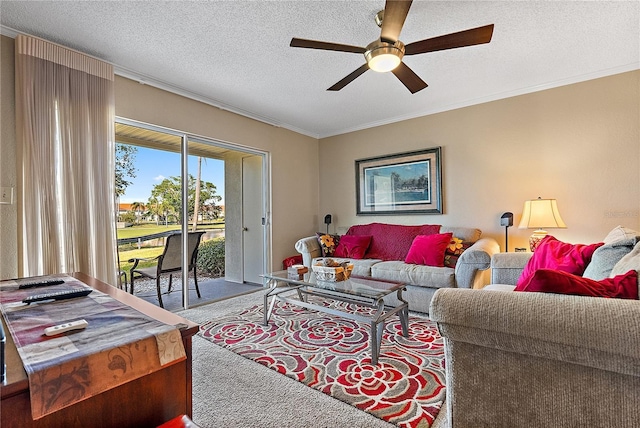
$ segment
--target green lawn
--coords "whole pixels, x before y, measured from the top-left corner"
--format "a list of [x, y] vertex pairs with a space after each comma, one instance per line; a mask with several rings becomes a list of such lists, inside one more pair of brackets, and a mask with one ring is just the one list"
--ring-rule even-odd
[[[129, 275], [129, 271], [133, 265], [133, 262], [128, 262], [129, 259], [136, 258], [151, 258], [159, 256], [162, 252], [164, 247], [160, 246], [161, 247], [147, 247], [139, 249], [124, 251], [120, 251], [120, 269], [128, 273]], [[138, 267], [142, 268], [151, 267], [156, 265], [155, 261], [143, 262], [138, 263]]]
[[[119, 239], [136, 237], [154, 234], [173, 230], [178, 231], [181, 229], [181, 225], [158, 225], [154, 224], [148, 224], [136, 225], [122, 229], [117, 229], [117, 238]], [[120, 269], [128, 273], [133, 265], [133, 262], [129, 263], [128, 260], [135, 258], [153, 258], [162, 254], [163, 246], [157, 247], [144, 247], [140, 249], [135, 248], [131, 249], [126, 249], [119, 250], [120, 265]], [[220, 222], [214, 223], [198, 224], [198, 230], [224, 229], [225, 224], [222, 219]], [[156, 266], [155, 261], [141, 262], [137, 266], [141, 268]]]
[[[117, 229], [117, 238], [119, 239], [130, 238], [154, 234], [173, 230], [178, 231], [181, 229], [181, 225], [157, 225], [154, 223], [148, 223], [150, 224], [135, 225], [127, 228]], [[199, 230], [222, 229], [225, 227], [225, 223], [223, 222], [213, 223], [199, 224], [197, 228]]]
[[145, 225], [133, 226], [116, 230], [118, 239], [138, 237], [141, 236], [154, 234], [174, 230], [180, 230], [181, 226], [179, 225], [173, 225], [165, 226], [163, 225], [157, 226], [154, 224]]

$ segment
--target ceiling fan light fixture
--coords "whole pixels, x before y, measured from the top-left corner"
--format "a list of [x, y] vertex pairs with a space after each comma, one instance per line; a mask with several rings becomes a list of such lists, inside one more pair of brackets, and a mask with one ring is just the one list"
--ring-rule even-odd
[[393, 70], [399, 65], [404, 54], [404, 44], [399, 41], [392, 43], [385, 42], [378, 40], [367, 46], [367, 50], [364, 55], [370, 69], [377, 72], [388, 72]]

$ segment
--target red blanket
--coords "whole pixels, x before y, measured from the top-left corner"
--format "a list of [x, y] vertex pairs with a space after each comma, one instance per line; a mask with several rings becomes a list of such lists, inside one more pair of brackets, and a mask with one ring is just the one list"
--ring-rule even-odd
[[347, 232], [347, 235], [368, 236], [372, 236], [371, 243], [364, 257], [365, 258], [380, 259], [388, 261], [395, 260], [404, 261], [414, 239], [418, 235], [429, 235], [439, 233], [441, 225], [421, 225], [413, 226], [392, 224], [376, 223], [351, 226]]

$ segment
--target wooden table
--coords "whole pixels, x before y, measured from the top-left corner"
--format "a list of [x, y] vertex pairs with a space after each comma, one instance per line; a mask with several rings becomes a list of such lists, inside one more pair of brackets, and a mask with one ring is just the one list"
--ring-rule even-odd
[[198, 325], [152, 304], [82, 273], [73, 273], [73, 277], [150, 317], [171, 325], [183, 324], [187, 326], [180, 330], [187, 358], [183, 361], [169, 366], [157, 371], [60, 410], [36, 421], [32, 421], [28, 378], [12, 339], [5, 324], [5, 331], [7, 336], [6, 353], [7, 372], [6, 381], [0, 388], [0, 424], [3, 428], [46, 427], [84, 428], [91, 427], [155, 427], [179, 415], [185, 414], [191, 417], [192, 409], [192, 336], [198, 332]]

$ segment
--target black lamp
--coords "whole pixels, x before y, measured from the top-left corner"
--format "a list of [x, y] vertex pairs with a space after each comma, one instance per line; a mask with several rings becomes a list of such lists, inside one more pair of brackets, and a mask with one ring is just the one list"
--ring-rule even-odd
[[501, 226], [505, 226], [505, 252], [508, 252], [508, 227], [512, 226], [513, 224], [513, 214], [510, 212], [505, 212], [501, 217], [501, 218], [500, 222]]
[[327, 234], [329, 234], [329, 225], [330, 225], [332, 221], [332, 217], [331, 214], [326, 214], [324, 218], [324, 222], [327, 226]]

